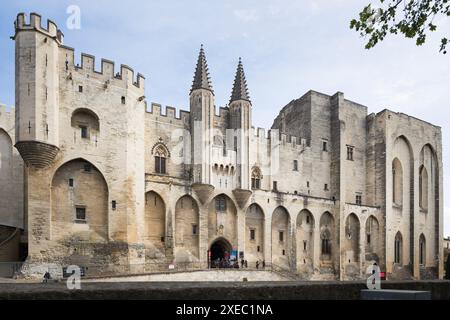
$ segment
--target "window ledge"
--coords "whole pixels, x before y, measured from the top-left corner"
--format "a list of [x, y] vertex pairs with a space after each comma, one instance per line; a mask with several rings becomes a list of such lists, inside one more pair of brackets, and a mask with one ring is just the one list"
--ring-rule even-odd
[[74, 221], [75, 224], [87, 224], [88, 222], [86, 220], [76, 219]]
[[423, 213], [428, 213], [428, 209], [420, 208], [420, 212]]

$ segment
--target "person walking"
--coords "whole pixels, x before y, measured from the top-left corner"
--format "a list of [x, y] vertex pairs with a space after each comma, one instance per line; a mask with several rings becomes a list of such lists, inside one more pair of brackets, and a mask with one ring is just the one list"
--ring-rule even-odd
[[259, 260], [257, 261], [256, 262], [256, 269], [259, 269], [259, 264], [260, 264]]

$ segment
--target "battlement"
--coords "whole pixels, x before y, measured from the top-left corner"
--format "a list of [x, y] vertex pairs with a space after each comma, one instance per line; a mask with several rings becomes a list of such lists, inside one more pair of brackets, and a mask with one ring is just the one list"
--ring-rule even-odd
[[15, 122], [15, 108], [13, 107], [9, 108], [5, 105], [0, 103], [0, 129], [7, 131], [10, 135], [14, 136]]
[[120, 64], [120, 72], [115, 73], [115, 62], [101, 58], [101, 71], [95, 70], [95, 65], [96, 57], [92, 55], [84, 53], [81, 53], [81, 65], [75, 63], [75, 49], [73, 48], [61, 45], [60, 47], [63, 51], [63, 56], [65, 56], [66, 61], [61, 61], [66, 65], [63, 67], [70, 69], [74, 69], [75, 71], [82, 70], [87, 73], [94, 74], [103, 77], [107, 80], [113, 79], [125, 81], [128, 85], [132, 85], [143, 90], [145, 85], [145, 77], [138, 72], [136, 77], [133, 69], [126, 65]]
[[188, 111], [183, 110], [179, 110], [179, 115], [177, 118], [177, 109], [173, 107], [169, 106], [165, 106], [165, 113], [161, 112], [163, 111], [162, 105], [157, 103], [151, 103], [150, 110], [147, 109], [146, 112], [155, 116], [162, 117], [175, 120], [180, 120], [185, 123], [189, 123], [190, 117], [190, 112]]
[[27, 21], [25, 13], [18, 13], [15, 23], [15, 30], [16, 36], [19, 31], [34, 30], [40, 32], [52, 38], [60, 44], [63, 44], [64, 36], [61, 30], [57, 26], [54, 22], [48, 19], [46, 28], [42, 26], [42, 18], [40, 14], [34, 13], [30, 13], [29, 18], [29, 23]]
[[227, 116], [229, 112], [229, 108], [227, 107], [219, 107], [219, 112], [217, 115], [216, 109], [217, 109], [215, 105], [214, 108], [214, 113], [215, 117], [220, 118], [226, 117]]
[[307, 140], [300, 137], [278, 132], [278, 131], [273, 129], [267, 131], [263, 128], [256, 128], [252, 127], [253, 131], [253, 136], [262, 139], [273, 141], [278, 140], [281, 145], [285, 146], [289, 145], [295, 148], [300, 148], [302, 149], [307, 147]]
[[5, 116], [10, 116], [14, 117], [15, 115], [15, 110], [14, 106], [11, 106], [8, 111], [8, 109], [7, 105], [0, 103], [0, 117]]

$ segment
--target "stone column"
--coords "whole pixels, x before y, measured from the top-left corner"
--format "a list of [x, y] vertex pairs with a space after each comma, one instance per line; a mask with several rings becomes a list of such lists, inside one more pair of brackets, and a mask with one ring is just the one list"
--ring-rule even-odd
[[243, 250], [246, 255], [245, 251], [246, 233], [246, 216], [245, 218], [246, 213], [245, 210], [243, 210], [239, 208], [237, 208], [237, 247], [238, 253]]
[[290, 228], [289, 232], [290, 234], [290, 238], [288, 244], [289, 259], [289, 263], [291, 271], [296, 273], [297, 271], [297, 241], [296, 222], [296, 218], [295, 220], [290, 222]]
[[[271, 226], [272, 222], [272, 214], [268, 213], [264, 220], [265, 222], [264, 246], [264, 253], [266, 264], [271, 264], [272, 262], [272, 234], [272, 230]], [[269, 212], [271, 211], [266, 211]]]
[[[359, 246], [360, 252], [359, 257], [360, 261], [359, 265], [361, 278], [364, 279], [366, 274], [366, 267], [367, 269], [365, 258], [365, 240], [366, 242], [365, 236], [366, 232], [365, 227], [365, 222], [364, 224], [361, 216], [360, 219], [360, 223]], [[373, 239], [370, 240], [373, 241]]]
[[199, 206], [199, 258], [201, 265], [201, 267], [206, 269], [208, 266], [208, 258], [209, 260], [208, 253], [209, 248], [208, 245], [208, 204]]
[[317, 269], [319, 270], [320, 266], [321, 243], [320, 234], [320, 218], [315, 220], [315, 223], [313, 231], [313, 237], [314, 241], [313, 250], [313, 266], [314, 270]]

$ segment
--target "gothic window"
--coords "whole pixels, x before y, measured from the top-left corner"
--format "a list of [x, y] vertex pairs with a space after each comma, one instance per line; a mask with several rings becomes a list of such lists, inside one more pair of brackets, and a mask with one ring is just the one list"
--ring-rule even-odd
[[159, 174], [165, 174], [167, 173], [166, 168], [166, 161], [169, 155], [167, 148], [162, 144], [158, 144], [154, 149], [155, 168], [155, 172]]
[[362, 196], [361, 194], [357, 194], [356, 197], [356, 204], [361, 206], [362, 204]]
[[422, 233], [419, 240], [419, 261], [420, 265], [425, 265], [426, 263], [426, 244], [425, 237]]
[[252, 189], [260, 189], [261, 185], [261, 181], [262, 177], [261, 171], [258, 167], [254, 167], [256, 168], [253, 168], [251, 178], [251, 185]]
[[395, 239], [394, 248], [394, 263], [399, 264], [403, 263], [402, 262], [402, 236], [400, 232], [399, 231], [396, 235]]
[[420, 167], [419, 176], [419, 202], [420, 208], [424, 209], [425, 211], [428, 207], [428, 174], [426, 169], [423, 165]]
[[392, 195], [394, 204], [401, 205], [402, 205], [403, 197], [403, 173], [402, 166], [398, 158], [395, 158], [392, 165]]

